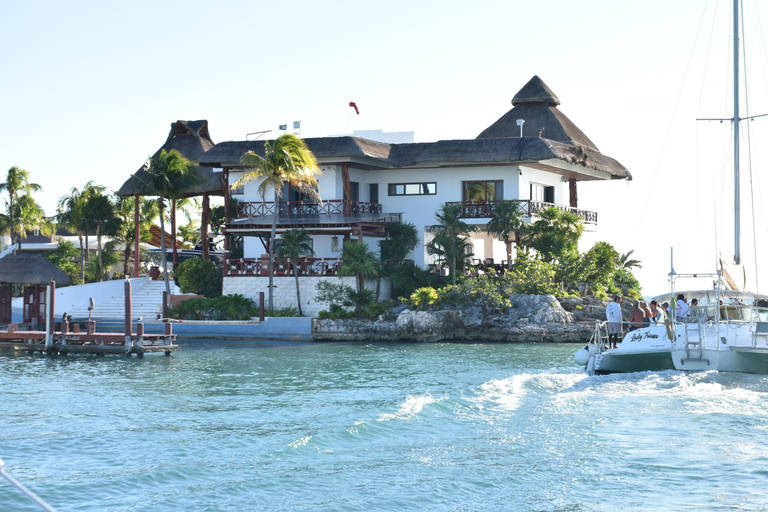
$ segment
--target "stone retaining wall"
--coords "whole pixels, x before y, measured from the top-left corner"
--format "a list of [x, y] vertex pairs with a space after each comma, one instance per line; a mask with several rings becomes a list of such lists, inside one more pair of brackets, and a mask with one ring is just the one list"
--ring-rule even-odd
[[346, 320], [312, 319], [312, 336], [314, 341], [408, 341], [429, 342], [459, 340], [472, 340], [506, 342], [588, 342], [594, 330], [595, 319], [605, 319], [605, 306], [591, 303], [579, 303], [580, 299], [573, 299], [567, 305], [578, 313], [579, 323], [576, 314], [563, 308], [558, 300], [552, 295], [517, 295], [510, 297], [512, 306], [505, 315], [485, 316], [480, 306], [444, 311], [412, 311], [402, 308], [389, 318], [381, 317], [375, 320], [350, 319]]

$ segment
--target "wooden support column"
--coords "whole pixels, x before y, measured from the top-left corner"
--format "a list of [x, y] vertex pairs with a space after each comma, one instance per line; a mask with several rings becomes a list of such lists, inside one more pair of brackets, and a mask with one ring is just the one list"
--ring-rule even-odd
[[55, 313], [55, 281], [50, 281], [47, 290], [48, 296], [46, 302], [47, 311], [46, 312], [46, 338], [45, 345], [47, 349], [52, 348], [54, 343], [55, 321], [54, 315]]
[[[227, 168], [223, 168], [224, 194], [224, 200], [225, 218], [224, 227], [222, 228], [222, 232], [224, 235], [224, 250], [229, 252], [229, 237], [226, 232], [226, 227], [230, 220], [230, 197], [229, 174], [230, 170]], [[227, 258], [229, 254], [225, 254], [225, 258]]]
[[343, 197], [343, 208], [344, 214], [349, 215], [351, 212], [351, 190], [350, 179], [348, 170], [348, 166], [345, 162], [342, 165]]
[[205, 262], [210, 260], [209, 249], [209, 234], [210, 212], [210, 203], [209, 196], [206, 192], [203, 196], [203, 203], [202, 205], [203, 209], [201, 223], [202, 258]]
[[133, 277], [137, 278], [139, 276], [140, 252], [140, 239], [141, 235], [140, 230], [140, 198], [139, 194], [135, 194], [135, 213], [134, 217], [135, 227], [135, 237], [134, 260], [134, 268]]
[[125, 350], [127, 354], [130, 354], [132, 342], [132, 303], [131, 284], [130, 280], [125, 280], [124, 287], [125, 321], [124, 319]]
[[578, 207], [577, 184], [575, 179], [571, 178], [569, 181], [570, 201], [570, 206], [574, 208]]
[[[172, 234], [171, 232], [172, 242], [172, 261], [174, 268], [177, 264], [177, 241], [176, 218], [176, 210], [177, 200], [172, 198], [171, 203], [171, 226]], [[165, 255], [162, 256], [165, 257]], [[167, 276], [164, 277], [167, 278]]]

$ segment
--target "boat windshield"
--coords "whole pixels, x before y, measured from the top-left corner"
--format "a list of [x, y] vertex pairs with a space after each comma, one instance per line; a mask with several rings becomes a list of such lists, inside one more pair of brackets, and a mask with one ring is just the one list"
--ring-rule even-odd
[[715, 305], [694, 306], [690, 308], [689, 314], [686, 318], [687, 322], [710, 321], [715, 319], [718, 314], [717, 312], [719, 308], [719, 319], [726, 321], [763, 322], [768, 322], [768, 307], [761, 307], [754, 305], [740, 304], [724, 304], [719, 307]]

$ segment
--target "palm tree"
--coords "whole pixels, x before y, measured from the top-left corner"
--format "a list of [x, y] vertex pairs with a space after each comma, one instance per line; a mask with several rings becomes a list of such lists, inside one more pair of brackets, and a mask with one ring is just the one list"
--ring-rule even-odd
[[312, 255], [314, 252], [310, 244], [311, 238], [308, 231], [304, 228], [298, 228], [285, 232], [281, 237], [281, 243], [277, 250], [279, 256], [288, 258], [291, 264], [296, 284], [298, 307], [299, 315], [302, 315], [299, 280], [298, 273], [298, 258], [302, 255]]
[[462, 220], [463, 204], [444, 204], [434, 216], [438, 224], [427, 227], [427, 231], [437, 233], [432, 241], [427, 244], [428, 253], [436, 255], [443, 261], [451, 261], [451, 269], [452, 283], [456, 285], [456, 265], [457, 259], [464, 260], [467, 256], [467, 251], [469, 244], [466, 237], [471, 233], [478, 231], [478, 227], [467, 223]]
[[380, 275], [377, 281], [376, 294], [376, 301], [379, 299], [381, 276], [390, 278], [390, 291], [393, 296], [395, 283], [392, 277], [399, 272], [407, 255], [416, 248], [419, 242], [419, 236], [417, 228], [413, 223], [407, 222], [394, 222], [387, 228], [387, 238], [383, 240], [379, 241], [379, 250], [382, 267]]
[[[135, 226], [134, 222], [135, 214], [135, 205], [133, 197], [125, 196], [117, 196], [115, 203], [115, 214], [121, 221], [118, 226], [115, 236], [119, 240], [124, 244], [123, 251], [123, 261], [124, 265], [123, 270], [124, 275], [128, 275], [128, 263], [131, 257], [135, 240]], [[149, 241], [151, 237], [150, 227], [159, 214], [159, 209], [156, 201], [140, 198], [139, 211], [140, 215], [139, 220], [141, 237], [141, 241]], [[139, 255], [135, 256], [135, 265], [139, 265]]]
[[8, 170], [5, 181], [0, 183], [0, 192], [4, 190], [8, 193], [10, 200], [9, 205], [11, 236], [11, 245], [14, 245], [14, 198], [20, 194], [29, 194], [32, 192], [42, 191], [42, 187], [38, 184], [29, 182], [29, 171], [13, 166]]
[[192, 162], [183, 156], [173, 148], [169, 153], [162, 149], [160, 154], [149, 161], [146, 178], [142, 178], [137, 175], [132, 176], [137, 180], [147, 189], [148, 195], [156, 195], [159, 209], [161, 236], [161, 254], [167, 294], [170, 298], [170, 284], [168, 278], [166, 251], [166, 241], [164, 225], [164, 213], [166, 199], [182, 197], [189, 189], [201, 183], [205, 178], [197, 171]]
[[104, 273], [104, 268], [102, 244], [102, 234], [106, 233], [117, 233], [119, 220], [115, 212], [115, 207], [110, 198], [99, 191], [88, 197], [85, 208], [89, 224], [96, 229], [99, 276], [99, 281], [103, 281]]
[[57, 214], [56, 218], [59, 225], [77, 234], [80, 246], [80, 256], [81, 278], [85, 283], [85, 260], [88, 249], [87, 236], [88, 230], [92, 227], [90, 214], [87, 210], [87, 206], [90, 198], [97, 194], [101, 194], [106, 188], [99, 185], [95, 185], [93, 181], [90, 181], [83, 186], [82, 191], [73, 186], [68, 195], [60, 197], [57, 206]]
[[21, 247], [22, 239], [26, 237], [26, 231], [37, 228], [44, 234], [48, 235], [53, 232], [53, 225], [45, 216], [44, 210], [34, 199], [29, 193], [22, 195], [18, 195], [12, 211], [10, 217], [14, 219], [15, 229], [18, 235], [18, 249], [21, 253]]
[[560, 261], [566, 256], [577, 252], [579, 240], [584, 230], [582, 219], [575, 213], [561, 210], [555, 207], [543, 208], [539, 213], [539, 220], [527, 227], [520, 243], [523, 247], [535, 249], [542, 260], [547, 262]]
[[507, 252], [507, 263], [509, 269], [512, 258], [512, 239], [520, 240], [524, 225], [524, 214], [520, 211], [518, 202], [514, 201], [499, 201], [495, 206], [492, 219], [487, 223], [487, 231], [497, 239], [505, 243]]
[[380, 271], [380, 264], [375, 255], [369, 248], [366, 242], [362, 241], [349, 241], [344, 244], [341, 256], [343, 264], [339, 269], [338, 274], [340, 277], [349, 276], [355, 276], [357, 291], [360, 293], [364, 285], [364, 278], [370, 278], [378, 276]]
[[284, 134], [276, 139], [273, 144], [265, 142], [263, 158], [251, 151], [243, 156], [242, 162], [255, 170], [246, 173], [231, 185], [231, 189], [236, 189], [250, 182], [261, 179], [258, 189], [263, 199], [271, 187], [274, 191], [274, 214], [271, 231], [269, 249], [269, 308], [273, 310], [273, 301], [274, 245], [279, 209], [278, 201], [282, 194], [283, 183], [287, 182], [302, 194], [321, 202], [320, 196], [317, 191], [317, 177], [321, 173], [314, 155], [307, 147], [303, 140], [293, 134]]
[[641, 261], [634, 259], [630, 259], [630, 256], [634, 253], [634, 249], [615, 257], [617, 258], [615, 262], [617, 268], [624, 268], [628, 270], [635, 268], [642, 269]]

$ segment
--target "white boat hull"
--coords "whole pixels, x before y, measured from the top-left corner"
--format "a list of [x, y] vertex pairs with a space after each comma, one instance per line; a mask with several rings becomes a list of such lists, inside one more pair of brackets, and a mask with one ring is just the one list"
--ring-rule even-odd
[[760, 333], [763, 329], [757, 329], [756, 323], [708, 322], [704, 323], [676, 323], [673, 340], [669, 339], [665, 325], [655, 325], [630, 332], [625, 336], [618, 348], [610, 349], [596, 346], [590, 353], [586, 367], [590, 373], [599, 374], [673, 370], [696, 371], [717, 371], [768, 374], [768, 336]]

